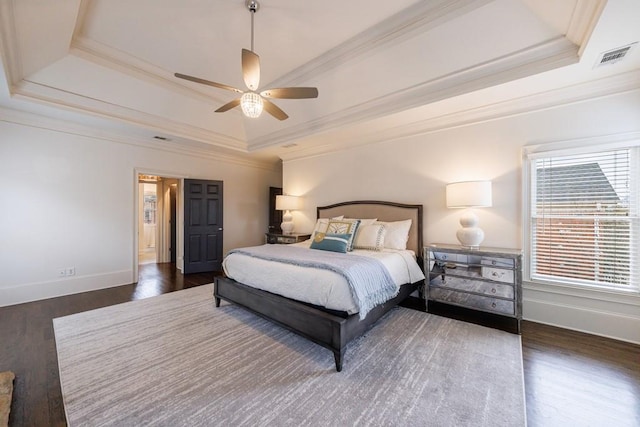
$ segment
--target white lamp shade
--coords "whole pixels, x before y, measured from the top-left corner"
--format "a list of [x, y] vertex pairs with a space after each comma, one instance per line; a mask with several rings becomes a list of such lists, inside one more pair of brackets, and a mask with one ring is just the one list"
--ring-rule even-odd
[[300, 197], [288, 195], [276, 195], [276, 210], [298, 210], [302, 208], [302, 200]]
[[492, 190], [491, 181], [467, 181], [448, 184], [446, 187], [446, 204], [448, 208], [484, 207], [492, 207]]

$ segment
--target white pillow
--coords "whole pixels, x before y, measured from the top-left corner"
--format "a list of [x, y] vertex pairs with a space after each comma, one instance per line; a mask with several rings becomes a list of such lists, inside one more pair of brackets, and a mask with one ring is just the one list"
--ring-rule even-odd
[[[364, 225], [370, 225], [374, 224], [377, 220], [377, 218], [373, 218], [371, 219], [359, 219], [360, 221], [360, 227]], [[346, 219], [353, 219], [351, 218], [343, 218]]]
[[377, 224], [383, 224], [386, 228], [386, 232], [384, 240], [384, 247], [389, 249], [406, 250], [407, 240], [408, 242], [408, 236], [412, 221], [411, 219], [407, 219], [407, 220], [391, 222], [377, 222]]
[[354, 249], [363, 249], [379, 251], [384, 247], [384, 243], [386, 231], [386, 226], [382, 224], [372, 224], [368, 225], [360, 225], [357, 232], [353, 245]]

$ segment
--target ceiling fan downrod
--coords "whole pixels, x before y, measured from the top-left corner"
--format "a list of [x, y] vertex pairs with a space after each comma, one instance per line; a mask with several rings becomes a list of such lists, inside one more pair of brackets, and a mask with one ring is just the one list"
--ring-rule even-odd
[[260, 6], [258, 2], [255, 0], [246, 0], [245, 4], [251, 13], [251, 50], [253, 53], [254, 49], [254, 14], [258, 11]]

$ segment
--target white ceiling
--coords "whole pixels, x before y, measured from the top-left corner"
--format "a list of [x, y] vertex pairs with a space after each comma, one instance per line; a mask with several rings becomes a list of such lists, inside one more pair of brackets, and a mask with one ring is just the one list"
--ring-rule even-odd
[[[0, 0], [0, 37], [6, 85], [0, 83], [0, 104], [18, 121], [20, 109], [75, 126], [91, 127], [99, 132], [141, 142], [257, 160], [287, 159], [464, 124], [470, 120], [491, 118], [528, 108], [547, 108], [551, 103], [572, 102], [608, 91], [640, 86], [640, 49], [633, 49], [625, 60], [617, 64], [593, 69], [598, 54], [640, 40], [640, 3], [636, 0], [349, 0], [298, 1], [292, 0], [262, 0], [255, 16], [255, 51], [261, 58], [261, 88], [316, 85], [320, 97], [309, 100], [274, 100], [291, 118], [281, 122], [266, 114], [256, 119], [245, 118], [237, 108], [223, 114], [213, 110], [236, 97], [234, 93], [174, 78], [173, 73], [180, 72], [244, 89], [240, 61], [241, 48], [250, 48], [250, 13], [242, 0]], [[158, 141], [154, 136], [168, 137], [170, 141]]]

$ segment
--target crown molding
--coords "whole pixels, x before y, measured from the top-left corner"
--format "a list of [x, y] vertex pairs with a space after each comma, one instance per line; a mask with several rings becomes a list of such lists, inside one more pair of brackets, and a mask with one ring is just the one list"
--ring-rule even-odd
[[212, 90], [208, 90], [206, 86], [186, 82], [183, 84], [178, 82], [173, 73], [121, 51], [112, 48], [103, 44], [76, 34], [72, 40], [70, 50], [71, 54], [88, 61], [133, 77], [139, 80], [159, 86], [179, 94], [193, 98], [217, 108], [222, 104], [228, 102], [228, 98], [221, 97]]
[[337, 128], [358, 122], [371, 120], [459, 95], [493, 86], [578, 62], [577, 47], [561, 36], [548, 41], [490, 61], [404, 89], [371, 100], [299, 125], [285, 129], [251, 140], [248, 149], [254, 151], [283, 144], [306, 137], [311, 130], [315, 133]]
[[67, 134], [80, 136], [155, 150], [194, 157], [201, 159], [203, 158], [272, 171], [279, 171], [279, 162], [262, 161], [253, 159], [249, 159], [231, 154], [223, 154], [215, 151], [214, 147], [195, 147], [172, 141], [152, 141], [120, 133], [44, 116], [32, 113], [0, 106], [0, 121]]
[[31, 101], [35, 101], [61, 108], [116, 120], [141, 127], [149, 128], [178, 137], [184, 138], [245, 153], [248, 151], [244, 141], [194, 126], [182, 124], [163, 117], [159, 117], [151, 114], [88, 97], [26, 80], [13, 87], [13, 97]]
[[393, 45], [425, 32], [492, 2], [496, 0], [431, 0], [417, 3], [406, 9], [401, 11], [353, 37], [285, 75], [269, 83], [264, 87], [273, 87], [296, 86], [315, 79], [319, 76], [332, 71], [350, 61], [374, 54]]
[[[282, 77], [263, 87], [272, 87], [290, 85], [297, 85], [340, 67], [347, 61], [351, 61], [364, 55], [371, 55], [392, 44], [396, 44], [487, 4], [496, 0], [434, 0], [427, 2], [421, 2], [398, 13], [365, 31]], [[84, 18], [90, 6], [86, 0], [82, 0], [79, 9], [78, 18], [71, 45], [71, 52], [82, 58], [164, 87], [188, 96], [207, 101], [213, 105], [219, 105], [228, 101], [208, 91], [204, 87], [176, 82], [173, 73], [141, 60], [135, 57], [84, 37], [83, 32]]]
[[[548, 110], [632, 91], [640, 90], [640, 69], [630, 72], [596, 80], [584, 82], [574, 85], [515, 99], [432, 118], [365, 135], [355, 144], [351, 144], [349, 148], [371, 144], [388, 142], [447, 130], [530, 113], [538, 111]], [[338, 144], [327, 144], [319, 147], [302, 148], [294, 151], [284, 153], [280, 155], [284, 162], [315, 157], [346, 149]]]
[[566, 34], [567, 39], [580, 46], [578, 54], [581, 56], [604, 8], [608, 0], [577, 0]]
[[14, 9], [12, 1], [0, 1], [0, 48], [0, 55], [2, 55], [2, 61], [4, 65], [8, 86], [10, 91], [14, 84], [22, 79], [23, 74], [22, 63], [18, 47], [15, 23]]

